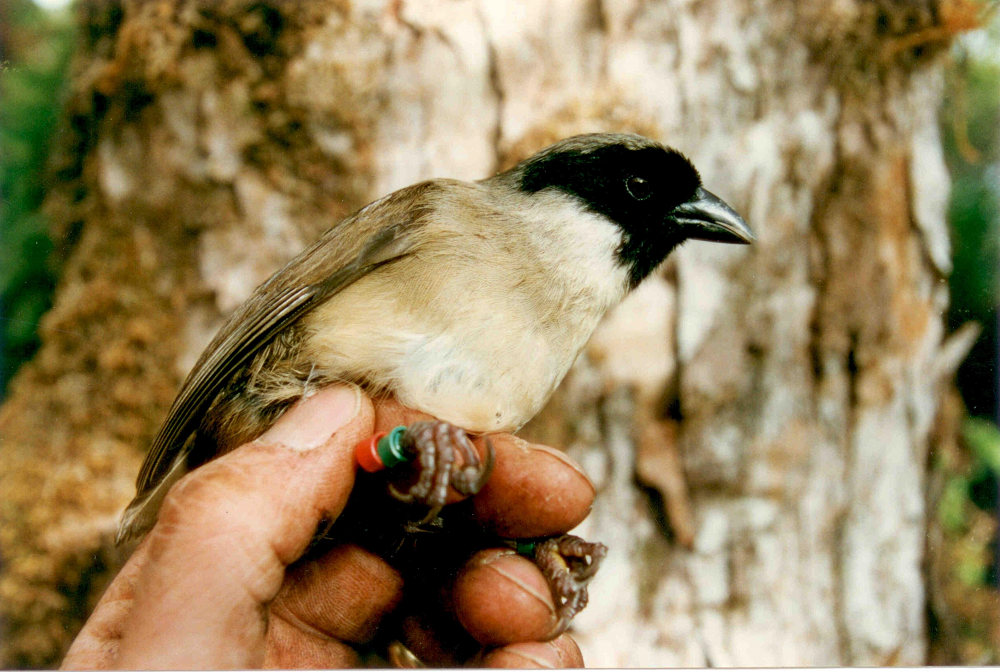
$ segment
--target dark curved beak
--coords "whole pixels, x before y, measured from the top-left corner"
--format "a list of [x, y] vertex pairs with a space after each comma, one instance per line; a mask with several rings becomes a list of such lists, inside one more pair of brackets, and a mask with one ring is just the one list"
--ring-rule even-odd
[[692, 199], [671, 211], [669, 217], [681, 227], [681, 231], [685, 238], [737, 244], [749, 244], [755, 241], [755, 237], [742, 217], [726, 203], [710, 192], [699, 187]]

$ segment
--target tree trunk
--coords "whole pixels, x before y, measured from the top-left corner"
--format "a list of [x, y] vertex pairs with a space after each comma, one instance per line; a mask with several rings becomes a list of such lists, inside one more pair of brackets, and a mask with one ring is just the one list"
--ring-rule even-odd
[[559, 138], [588, 130], [636, 131], [662, 140], [691, 156], [707, 184], [746, 216], [760, 241], [749, 249], [692, 242], [607, 320], [549, 406], [524, 432], [569, 450], [593, 476], [600, 493], [581, 534], [610, 544], [611, 553], [573, 630], [590, 665], [698, 666], [923, 664], [927, 647], [924, 586], [925, 480], [930, 428], [964, 342], [943, 342], [950, 254], [944, 213], [949, 186], [935, 120], [941, 94], [940, 53], [966, 3], [961, 0], [658, 1], [394, 0], [81, 2], [81, 46], [49, 203], [65, 252], [65, 270], [37, 357], [16, 377], [1, 415], [3, 665], [50, 665], [58, 660], [121, 559], [110, 544], [117, 515], [130, 496], [138, 465], [184, 374], [223, 320], [259, 283], [339, 217], [384, 193], [431, 176], [482, 178]]

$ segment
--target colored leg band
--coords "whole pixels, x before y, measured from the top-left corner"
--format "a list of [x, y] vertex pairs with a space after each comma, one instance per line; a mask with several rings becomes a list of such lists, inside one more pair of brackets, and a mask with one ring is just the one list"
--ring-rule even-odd
[[378, 455], [386, 468], [391, 468], [403, 463], [410, 461], [412, 457], [406, 453], [402, 446], [402, 436], [406, 430], [406, 426], [398, 426], [378, 441], [377, 448]]
[[537, 548], [537, 542], [532, 540], [516, 540], [516, 544], [515, 549], [518, 554], [528, 557], [534, 557], [536, 546]]
[[405, 451], [402, 445], [402, 437], [406, 430], [406, 426], [399, 426], [388, 432], [380, 432], [356, 445], [355, 454], [358, 465], [366, 471], [373, 473], [387, 468], [391, 468], [411, 460], [412, 456]]

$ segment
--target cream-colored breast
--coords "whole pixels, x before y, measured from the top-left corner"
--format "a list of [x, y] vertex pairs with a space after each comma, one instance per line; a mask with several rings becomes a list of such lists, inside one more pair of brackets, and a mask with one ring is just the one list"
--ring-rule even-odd
[[540, 195], [524, 200], [520, 219], [500, 218], [488, 200], [475, 210], [446, 200], [428, 222], [428, 236], [417, 252], [362, 278], [305, 318], [310, 334], [302, 353], [308, 365], [315, 365], [328, 377], [361, 380], [373, 387], [392, 391], [404, 404], [475, 432], [514, 431], [537, 413], [565, 375], [606, 310], [625, 295], [628, 272], [615, 261], [614, 253], [621, 241], [619, 229], [605, 219], [582, 211], [568, 196]]

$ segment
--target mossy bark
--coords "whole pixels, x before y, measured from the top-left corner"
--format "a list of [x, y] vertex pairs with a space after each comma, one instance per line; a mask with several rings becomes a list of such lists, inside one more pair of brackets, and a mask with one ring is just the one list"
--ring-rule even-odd
[[43, 328], [40, 354], [15, 378], [0, 417], [2, 659], [10, 667], [55, 664], [122, 559], [111, 544], [117, 514], [130, 497], [139, 462], [181, 379], [222, 320], [254, 287], [333, 221], [375, 197], [428, 176], [482, 177], [560, 137], [591, 130], [630, 130], [657, 137], [690, 155], [710, 187], [746, 214], [760, 241], [747, 249], [691, 243], [606, 322], [549, 407], [524, 431], [568, 450], [584, 464], [601, 490], [584, 534], [609, 543], [613, 551], [574, 630], [590, 665], [922, 665], [927, 649], [924, 576], [925, 480], [931, 428], [953, 368], [943, 329], [949, 253], [944, 211], [949, 186], [936, 127], [943, 47], [955, 29], [958, 0], [647, 2], [460, 0], [120, 2], [84, 0], [79, 7], [82, 37], [49, 202], [65, 257], [65, 272]]

